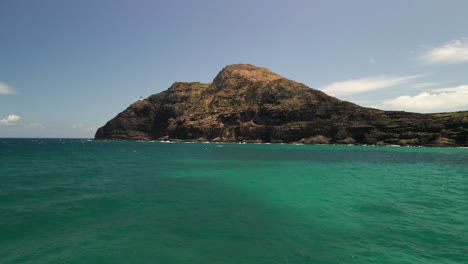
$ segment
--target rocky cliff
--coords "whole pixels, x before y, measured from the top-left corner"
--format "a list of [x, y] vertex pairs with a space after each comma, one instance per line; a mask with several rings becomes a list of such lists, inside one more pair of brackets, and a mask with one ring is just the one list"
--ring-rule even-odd
[[167, 90], [134, 103], [96, 131], [95, 139], [124, 140], [165, 140], [231, 142], [294, 142], [310, 144], [326, 144], [330, 143], [347, 144], [374, 144], [444, 146], [468, 146], [468, 112], [457, 112], [433, 114], [422, 114], [397, 111], [385, 111], [363, 107], [329, 96], [324, 93], [283, 77], [267, 69], [244, 64], [226, 66], [215, 78], [212, 83], [186, 82], [176, 82]]

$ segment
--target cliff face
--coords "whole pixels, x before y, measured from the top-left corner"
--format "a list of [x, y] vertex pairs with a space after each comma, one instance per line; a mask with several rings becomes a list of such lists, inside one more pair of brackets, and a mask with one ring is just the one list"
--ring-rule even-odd
[[468, 112], [432, 114], [422, 114], [403, 112], [385, 111], [363, 107], [329, 96], [322, 92], [285, 78], [266, 69], [246, 64], [238, 64], [225, 67], [215, 78], [212, 84], [176, 82], [168, 90], [136, 102], [96, 131], [95, 139], [126, 140], [162, 140], [248, 142], [297, 142], [301, 143], [378, 144], [443, 146], [468, 146]]

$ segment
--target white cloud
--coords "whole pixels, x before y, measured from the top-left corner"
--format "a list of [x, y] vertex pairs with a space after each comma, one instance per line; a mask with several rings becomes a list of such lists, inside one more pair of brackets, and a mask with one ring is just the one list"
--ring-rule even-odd
[[382, 102], [381, 107], [388, 110], [400, 110], [418, 112], [442, 112], [449, 111], [468, 110], [468, 85], [463, 85], [459, 86], [446, 88], [433, 89], [427, 92], [423, 92], [414, 96], [406, 95]]
[[368, 63], [371, 64], [375, 64], [378, 62], [372, 57], [371, 56], [368, 60]]
[[11, 125], [16, 122], [21, 118], [20, 116], [13, 114], [8, 115], [6, 118], [0, 120], [0, 124], [3, 125]]
[[461, 85], [459, 86], [446, 88], [442, 88], [432, 89], [431, 91], [440, 93], [449, 92], [457, 92], [464, 93], [468, 92], [468, 85]]
[[1, 83], [0, 81], [0, 94], [6, 94], [4, 95], [13, 94], [14, 92], [14, 91], [11, 87], [4, 83]]
[[464, 38], [460, 40], [455, 40], [442, 46], [431, 49], [420, 57], [421, 61], [427, 64], [453, 64], [468, 63], [468, 39]]
[[386, 88], [403, 84], [407, 83], [416, 78], [422, 77], [426, 75], [413, 75], [411, 76], [382, 76], [370, 77], [339, 82], [336, 82], [322, 88], [321, 90], [326, 93], [330, 95], [337, 96], [342, 96], [355, 94], [367, 92]]

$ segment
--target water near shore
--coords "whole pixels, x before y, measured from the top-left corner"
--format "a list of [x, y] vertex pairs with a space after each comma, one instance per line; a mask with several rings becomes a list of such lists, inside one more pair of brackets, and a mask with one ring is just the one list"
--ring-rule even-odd
[[426, 263], [468, 263], [468, 149], [452, 148], [403, 148], [381, 147], [211, 144], [197, 144], [146, 142], [107, 142], [82, 140], [0, 139], [0, 263]]

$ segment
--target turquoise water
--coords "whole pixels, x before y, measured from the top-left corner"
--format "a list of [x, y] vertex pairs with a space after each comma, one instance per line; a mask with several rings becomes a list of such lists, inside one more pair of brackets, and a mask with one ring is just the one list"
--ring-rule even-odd
[[468, 149], [452, 148], [396, 148], [388, 147], [204, 144], [144, 142], [105, 142], [81, 140], [26, 140], [0, 139], [0, 263], [468, 263]]

